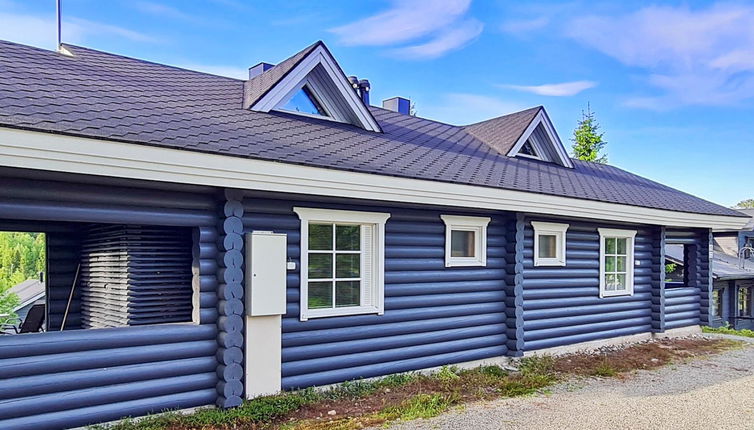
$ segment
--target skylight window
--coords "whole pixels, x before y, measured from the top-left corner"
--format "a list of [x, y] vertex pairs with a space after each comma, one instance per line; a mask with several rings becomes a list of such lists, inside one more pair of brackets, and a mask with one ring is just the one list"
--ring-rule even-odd
[[281, 107], [282, 110], [326, 117], [330, 116], [322, 106], [308, 86], [305, 85], [296, 92], [286, 104]]

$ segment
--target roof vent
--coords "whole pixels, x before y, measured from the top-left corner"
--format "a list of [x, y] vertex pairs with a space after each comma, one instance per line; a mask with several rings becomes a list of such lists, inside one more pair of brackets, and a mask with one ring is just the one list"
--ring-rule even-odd
[[261, 74], [275, 66], [276, 65], [268, 63], [262, 62], [261, 62], [256, 65], [250, 68], [249, 69], [249, 79], [251, 79]]
[[400, 97], [394, 97], [389, 99], [383, 100], [382, 104], [383, 108], [406, 115], [410, 115], [410, 100], [406, 98]]
[[371, 88], [370, 82], [366, 79], [359, 79], [355, 76], [349, 76], [348, 79], [352, 86], [364, 103], [368, 106], [370, 103], [369, 96], [369, 92]]

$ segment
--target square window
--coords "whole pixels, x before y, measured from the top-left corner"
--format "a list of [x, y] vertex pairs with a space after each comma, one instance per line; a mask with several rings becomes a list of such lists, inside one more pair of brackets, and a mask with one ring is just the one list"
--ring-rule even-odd
[[604, 229], [598, 229], [600, 237], [600, 297], [607, 297], [633, 294], [634, 260], [634, 243], [636, 231], [630, 230]]
[[384, 226], [390, 215], [385, 213], [346, 211], [295, 207], [295, 211], [301, 220], [301, 299], [300, 320], [305, 321], [310, 318], [373, 313], [382, 314], [384, 309]]
[[445, 251], [445, 267], [466, 266], [486, 266], [486, 228], [491, 219], [487, 217], [469, 217], [463, 216], [441, 215], [441, 218], [446, 226]]
[[475, 231], [461, 230], [451, 230], [451, 257], [474, 257], [475, 251]]
[[534, 233], [534, 266], [566, 266], [566, 234], [569, 224], [533, 221], [531, 222]]

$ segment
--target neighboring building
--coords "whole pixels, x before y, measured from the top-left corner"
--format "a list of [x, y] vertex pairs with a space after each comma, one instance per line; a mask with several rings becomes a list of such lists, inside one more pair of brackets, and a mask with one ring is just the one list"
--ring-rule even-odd
[[12, 287], [8, 290], [8, 293], [17, 295], [19, 299], [19, 305], [14, 308], [13, 311], [18, 317], [20, 321], [24, 320], [29, 309], [37, 302], [41, 300], [44, 301], [46, 291], [44, 283], [37, 279], [29, 279], [18, 284]]
[[713, 317], [710, 324], [717, 326], [727, 324], [737, 329], [754, 329], [754, 252], [750, 251], [754, 248], [754, 209], [742, 209], [741, 212], [750, 216], [750, 220], [740, 231], [714, 232], [715, 254], [713, 268], [720, 267], [715, 277], [713, 296]]
[[[367, 81], [347, 78], [321, 41], [275, 66], [263, 63], [250, 69], [249, 80], [230, 79], [66, 45], [63, 54], [0, 41], [0, 229], [46, 232], [48, 333], [0, 337], [0, 427], [22, 429], [76, 426], [163, 410], [215, 404], [227, 408], [258, 394], [445, 365], [514, 356], [593, 341], [640, 339], [709, 324], [711, 229], [738, 229], [748, 221], [742, 214], [610, 166], [570, 159], [542, 106], [466, 126], [455, 126], [408, 115], [408, 100], [396, 98], [384, 101], [385, 108], [370, 106]], [[681, 287], [664, 288], [664, 245], [683, 244], [687, 271]]]

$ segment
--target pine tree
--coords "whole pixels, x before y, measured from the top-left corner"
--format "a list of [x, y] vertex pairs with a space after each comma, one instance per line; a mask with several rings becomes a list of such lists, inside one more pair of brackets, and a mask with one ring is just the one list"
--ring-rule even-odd
[[600, 127], [598, 122], [596, 121], [595, 116], [588, 105], [586, 112], [582, 111], [582, 119], [579, 121], [574, 133], [572, 140], [574, 142], [572, 148], [574, 157], [581, 160], [599, 163], [607, 163], [607, 154], [601, 154], [607, 143], [603, 138], [604, 133], [599, 132]]

